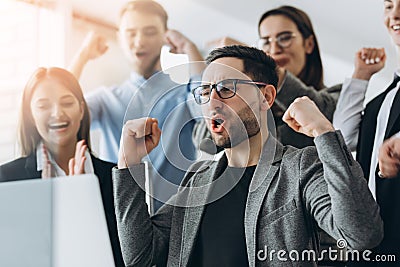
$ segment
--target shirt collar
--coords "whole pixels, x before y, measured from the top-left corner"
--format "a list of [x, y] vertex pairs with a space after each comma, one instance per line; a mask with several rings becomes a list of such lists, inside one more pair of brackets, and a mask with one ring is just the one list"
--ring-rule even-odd
[[131, 72], [130, 76], [130, 80], [133, 84], [138, 85], [140, 85], [146, 81], [146, 79], [141, 75], [135, 72]]
[[[132, 83], [136, 85], [140, 85], [147, 81], [149, 79], [146, 79], [141, 75], [136, 72], [132, 71], [130, 75], [130, 80]], [[160, 72], [163, 73], [162, 71], [155, 71], [152, 75], [151, 77]]]

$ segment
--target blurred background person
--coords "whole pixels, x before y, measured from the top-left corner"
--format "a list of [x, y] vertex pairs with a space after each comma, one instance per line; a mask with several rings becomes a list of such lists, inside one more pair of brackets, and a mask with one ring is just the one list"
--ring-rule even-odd
[[[151, 179], [152, 190], [155, 197], [154, 208], [158, 209], [162, 203], [161, 199], [167, 200], [175, 191], [175, 185], [179, 185], [187, 168], [192, 163], [182, 164], [185, 160], [176, 160], [172, 162], [174, 155], [182, 155], [187, 161], [194, 160], [196, 156], [195, 147], [191, 139], [194, 122], [190, 111], [186, 104], [189, 93], [185, 87], [171, 91], [177, 84], [171, 80], [169, 75], [161, 72], [160, 56], [163, 45], [168, 44], [172, 52], [187, 54], [190, 61], [203, 61], [202, 57], [196, 46], [188, 39], [178, 31], [168, 29], [167, 25], [168, 15], [160, 4], [151, 0], [136, 0], [127, 3], [122, 7], [120, 13], [118, 37], [122, 48], [131, 65], [131, 74], [125, 82], [117, 86], [109, 88], [104, 87], [87, 94], [86, 98], [92, 119], [92, 129], [101, 129], [101, 138], [99, 152], [99, 158], [112, 162], [117, 163], [120, 138], [126, 112], [129, 118], [136, 118], [150, 115], [158, 119], [162, 128], [168, 115], [174, 112], [174, 123], [176, 128], [181, 129], [178, 135], [170, 131], [164, 137], [162, 146], [149, 155], [149, 162], [154, 166], [151, 170]], [[90, 33], [71, 63], [70, 69], [78, 79], [87, 61], [96, 59], [107, 51], [107, 46], [105, 39], [97, 34]], [[154, 101], [164, 93], [166, 94], [161, 103]], [[178, 111], [174, 110], [177, 106], [182, 108]], [[144, 104], [150, 107], [145, 108]], [[164, 177], [169, 177], [166, 181]]]

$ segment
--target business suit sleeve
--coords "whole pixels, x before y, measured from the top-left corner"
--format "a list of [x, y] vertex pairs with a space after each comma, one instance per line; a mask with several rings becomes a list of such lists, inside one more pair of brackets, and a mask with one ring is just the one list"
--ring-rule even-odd
[[342, 93], [339, 98], [333, 119], [333, 124], [336, 129], [340, 129], [343, 134], [344, 139], [347, 145], [351, 151], [355, 151], [357, 146], [359, 131], [360, 124], [362, 119], [362, 113], [364, 109], [364, 105], [365, 96], [368, 86], [368, 81], [364, 80], [354, 79], [346, 79], [343, 84]]
[[340, 132], [329, 132], [315, 138], [315, 143], [319, 158], [315, 154], [312, 148], [304, 150], [301, 161], [301, 180], [306, 180], [303, 193], [307, 209], [321, 228], [336, 239], [342, 238], [346, 240], [349, 247], [355, 249], [362, 249], [371, 248], [379, 244], [383, 236], [383, 223], [380, 217], [378, 206], [374, 200], [369, 190], [361, 168], [358, 163], [354, 160], [347, 148]]
[[287, 108], [295, 99], [299, 97], [306, 96], [315, 102], [318, 107], [323, 114], [331, 121], [332, 121], [334, 111], [335, 111], [337, 99], [340, 91], [338, 87], [332, 88], [328, 88], [318, 91], [314, 87], [305, 85], [301, 80], [296, 77], [290, 72], [286, 71], [286, 75], [284, 80], [279, 91], [278, 92], [277, 99], [283, 106]]
[[140, 164], [129, 169], [113, 169], [113, 184], [115, 207], [117, 222], [118, 233], [120, 238], [122, 254], [126, 266], [151, 266], [155, 264], [158, 266], [163, 266], [167, 263], [168, 248], [173, 207], [165, 204], [152, 218], [148, 212], [148, 208], [145, 202], [145, 193], [138, 184], [144, 185], [144, 164]]

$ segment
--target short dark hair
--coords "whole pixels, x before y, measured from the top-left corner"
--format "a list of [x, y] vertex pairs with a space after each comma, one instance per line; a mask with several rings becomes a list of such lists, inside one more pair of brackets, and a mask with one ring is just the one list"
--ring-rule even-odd
[[245, 74], [251, 77], [254, 81], [267, 83], [277, 87], [278, 79], [277, 70], [277, 66], [274, 60], [270, 56], [266, 55], [263, 51], [256, 48], [238, 45], [233, 45], [220, 48], [212, 50], [206, 59], [207, 65], [220, 58], [231, 57], [241, 59], [243, 62], [244, 70], [243, 70]]
[[275, 15], [281, 15], [286, 17], [295, 23], [303, 38], [305, 39], [311, 36], [315, 37], [314, 38], [314, 48], [311, 54], [306, 54], [306, 64], [303, 69], [298, 76], [299, 79], [303, 81], [306, 85], [313, 86], [317, 91], [325, 87], [323, 83], [323, 67], [321, 58], [317, 39], [310, 19], [308, 15], [303, 11], [297, 8], [290, 6], [282, 6], [275, 9], [270, 10], [264, 13], [261, 17], [258, 24], [258, 30], [262, 22], [268, 17]]
[[167, 29], [168, 14], [167, 13], [163, 7], [157, 2], [152, 0], [134, 0], [128, 2], [123, 5], [120, 11], [119, 17], [120, 21], [121, 19], [126, 12], [131, 11], [136, 11], [141, 13], [152, 14], [156, 15], [160, 17], [164, 25], [165, 29]]

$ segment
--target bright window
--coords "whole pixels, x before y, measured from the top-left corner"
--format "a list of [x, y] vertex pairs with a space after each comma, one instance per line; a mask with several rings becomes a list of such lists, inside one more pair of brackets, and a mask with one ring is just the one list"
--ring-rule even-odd
[[64, 40], [65, 36], [63, 15], [58, 12], [23, 2], [8, 0], [1, 0], [0, 5], [0, 106], [0, 120], [2, 124], [0, 131], [0, 164], [13, 159], [19, 156], [19, 151], [16, 145], [17, 133], [17, 124], [22, 92], [25, 84], [30, 76], [37, 67], [55, 65], [64, 66]]

